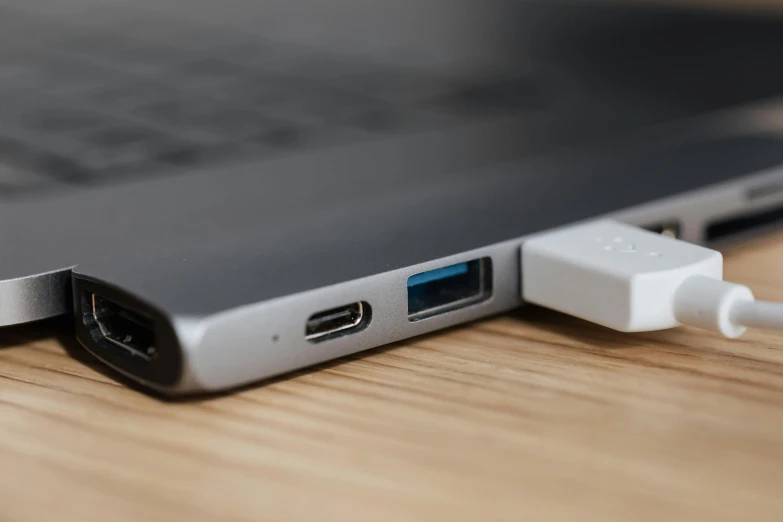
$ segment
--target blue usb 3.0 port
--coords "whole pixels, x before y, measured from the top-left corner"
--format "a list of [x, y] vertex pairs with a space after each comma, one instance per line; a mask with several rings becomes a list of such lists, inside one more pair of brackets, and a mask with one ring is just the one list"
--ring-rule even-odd
[[492, 266], [490, 257], [452, 265], [413, 275], [407, 280], [408, 300], [408, 318], [411, 322], [479, 303], [488, 299], [492, 292]]

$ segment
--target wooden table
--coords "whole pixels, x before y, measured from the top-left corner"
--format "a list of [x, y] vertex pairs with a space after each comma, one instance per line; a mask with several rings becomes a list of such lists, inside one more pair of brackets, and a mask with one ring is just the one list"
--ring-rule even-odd
[[[67, 321], [59, 320], [0, 331], [0, 521], [211, 521], [228, 520], [407, 521], [516, 520], [616, 521], [783, 520], [783, 334], [753, 332], [737, 342], [689, 329], [626, 336], [532, 307], [507, 315], [388, 347], [219, 398], [186, 402], [163, 402], [127, 388], [88, 357], [74, 341]], [[748, 243], [727, 254], [727, 277], [751, 285], [760, 298], [783, 299], [783, 233]]]

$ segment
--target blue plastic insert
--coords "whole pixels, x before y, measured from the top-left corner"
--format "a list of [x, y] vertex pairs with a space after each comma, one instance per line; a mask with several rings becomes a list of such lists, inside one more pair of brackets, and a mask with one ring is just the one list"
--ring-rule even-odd
[[465, 262], [417, 274], [409, 278], [407, 282], [407, 287], [411, 288], [415, 286], [456, 276], [466, 274], [468, 271], [468, 263]]

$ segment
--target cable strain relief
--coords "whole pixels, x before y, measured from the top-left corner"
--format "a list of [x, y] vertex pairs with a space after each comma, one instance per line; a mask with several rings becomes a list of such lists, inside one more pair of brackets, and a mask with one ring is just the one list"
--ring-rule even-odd
[[688, 278], [680, 285], [675, 293], [674, 310], [675, 319], [680, 323], [720, 333], [729, 338], [736, 338], [740, 336], [746, 331], [746, 327], [733, 322], [731, 311], [735, 303], [739, 301], [754, 301], [754, 296], [750, 289], [744, 286], [701, 275], [693, 275]]

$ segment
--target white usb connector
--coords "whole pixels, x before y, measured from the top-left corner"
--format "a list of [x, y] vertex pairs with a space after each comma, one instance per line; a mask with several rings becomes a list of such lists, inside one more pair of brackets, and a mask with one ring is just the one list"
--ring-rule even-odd
[[526, 301], [550, 308], [621, 331], [632, 332], [659, 330], [686, 324], [718, 332], [732, 338], [742, 335], [748, 326], [783, 330], [783, 304], [755, 301], [753, 293], [745, 286], [722, 281], [723, 261], [720, 252], [608, 220], [602, 220], [560, 229], [531, 237], [522, 245], [522, 297]]

